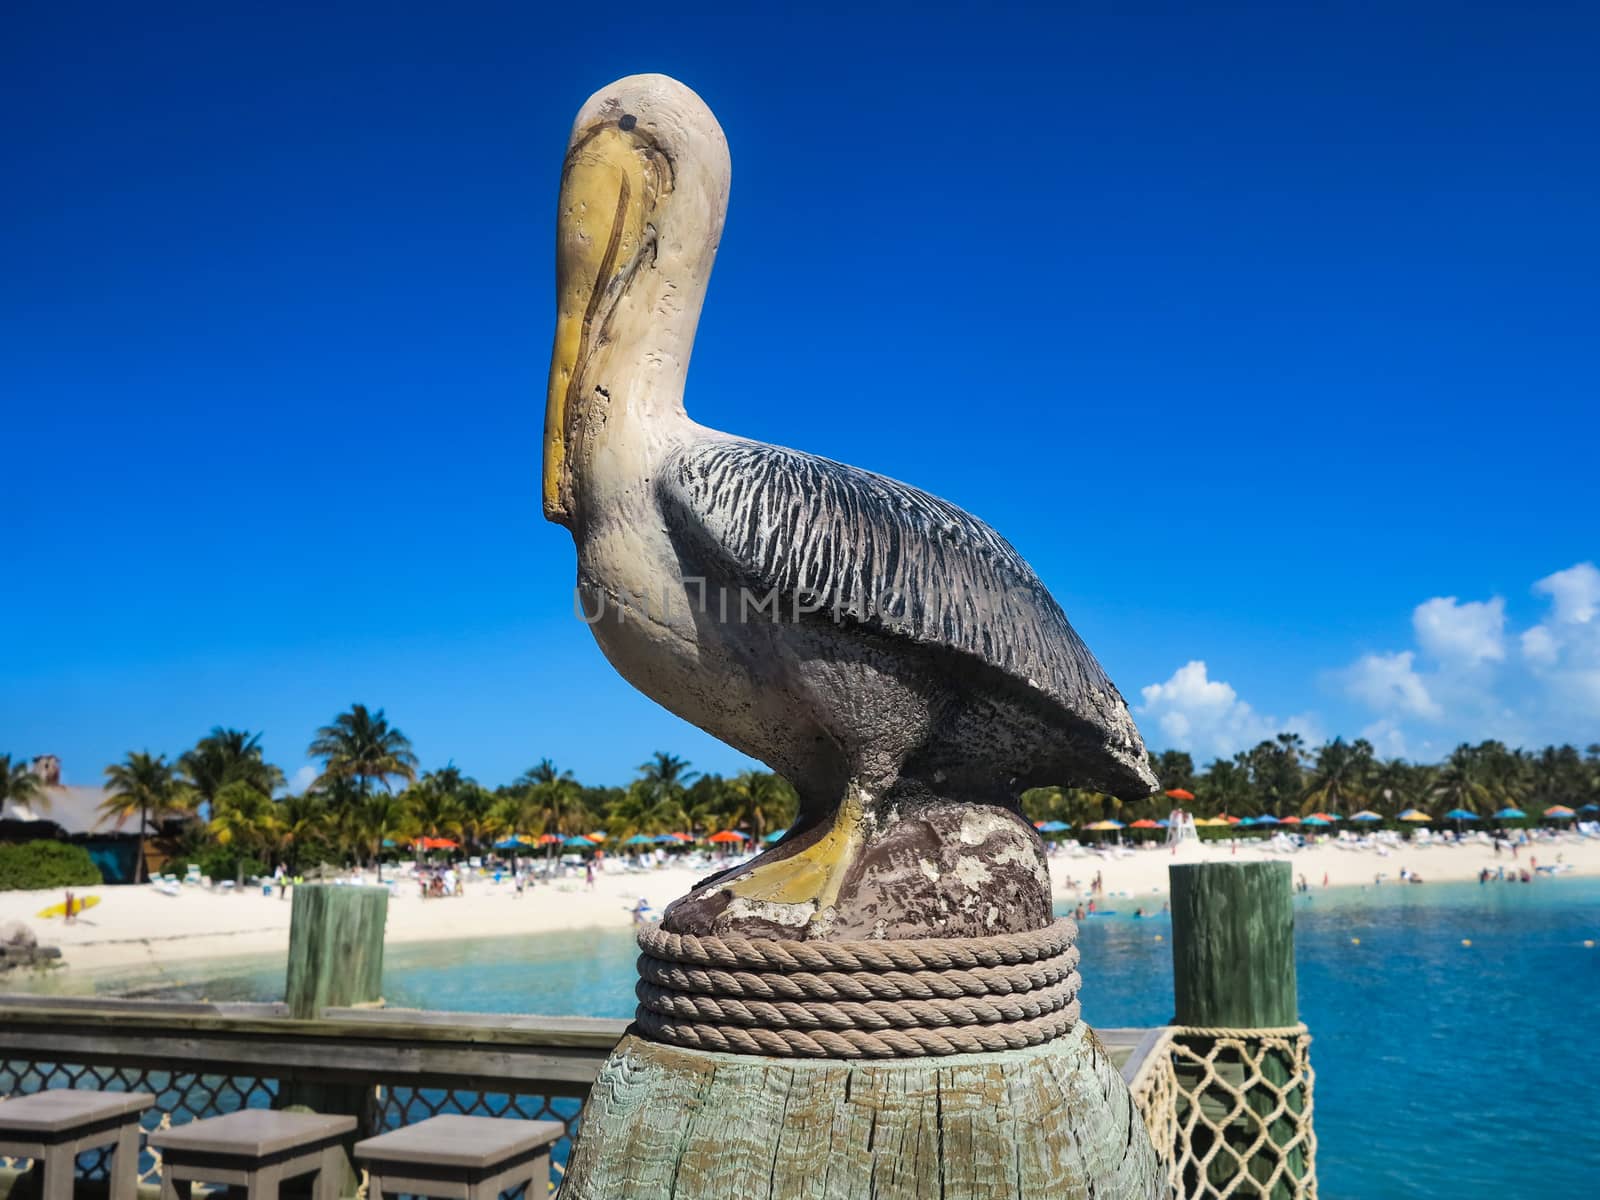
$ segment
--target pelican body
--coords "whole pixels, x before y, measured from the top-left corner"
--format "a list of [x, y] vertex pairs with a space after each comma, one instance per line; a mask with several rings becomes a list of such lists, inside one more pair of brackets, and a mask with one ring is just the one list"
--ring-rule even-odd
[[565, 161], [558, 212], [557, 321], [546, 413], [543, 497], [545, 516], [569, 529], [576, 545], [579, 606], [605, 656], [632, 685], [671, 711], [789, 778], [802, 800], [794, 829], [751, 864], [708, 879], [666, 910], [663, 926], [676, 932], [797, 938], [964, 936], [1038, 929], [1050, 920], [1050, 885], [1040, 840], [1018, 810], [1019, 791], [1046, 783], [1087, 786], [1132, 798], [1154, 790], [1144, 748], [1123, 700], [1032, 570], [998, 533], [953, 505], [895, 480], [790, 449], [765, 445], [699, 426], [685, 414], [683, 395], [690, 353], [726, 211], [731, 168], [725, 137], [709, 109], [688, 87], [661, 75], [634, 75], [600, 90], [578, 112]]

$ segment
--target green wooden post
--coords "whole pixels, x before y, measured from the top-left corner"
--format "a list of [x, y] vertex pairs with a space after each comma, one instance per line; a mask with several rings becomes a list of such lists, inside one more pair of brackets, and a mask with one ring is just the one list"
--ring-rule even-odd
[[[285, 997], [292, 1019], [317, 1020], [325, 1007], [344, 1007], [381, 1001], [384, 942], [388, 894], [385, 888], [305, 884], [294, 886]], [[276, 1102], [280, 1108], [303, 1108], [322, 1113], [346, 1113], [356, 1116], [360, 1124], [345, 1149], [361, 1138], [377, 1132], [377, 1101], [372, 1087], [293, 1078], [282, 1083]], [[349, 1168], [339, 1195], [352, 1195], [357, 1181]]]
[[[1175, 1010], [1174, 1025], [1241, 1029], [1286, 1027], [1298, 1024], [1291, 865], [1286, 862], [1221, 862], [1170, 866]], [[1273, 1050], [1261, 1062], [1261, 1075], [1276, 1086], [1291, 1082], [1294, 1070], [1292, 1058]], [[1221, 1049], [1213, 1061], [1215, 1070], [1237, 1086], [1246, 1079], [1246, 1064], [1236, 1051]], [[1241, 1156], [1253, 1140], [1248, 1119], [1241, 1117], [1226, 1125], [1222, 1135]], [[1263, 1181], [1281, 1156], [1270, 1151], [1245, 1163], [1251, 1177]], [[1212, 1163], [1211, 1183], [1224, 1186], [1236, 1168], [1224, 1154]], [[1286, 1144], [1297, 1128], [1293, 1117], [1274, 1121], [1270, 1135], [1279, 1146]], [[1302, 1181], [1311, 1169], [1304, 1152], [1298, 1148], [1289, 1153], [1289, 1174]], [[1230, 1104], [1201, 1096], [1200, 1103], [1213, 1122], [1225, 1116]], [[1272, 1098], [1264, 1091], [1246, 1100], [1257, 1113], [1271, 1112]], [[1274, 1198], [1296, 1195], [1292, 1182], [1281, 1180], [1269, 1193]], [[1303, 1108], [1306, 1093], [1302, 1085], [1290, 1107], [1297, 1111]], [[1196, 1048], [1210, 1049], [1215, 1039], [1190, 1038]]]
[[293, 889], [289, 953], [285, 997], [292, 1018], [315, 1019], [324, 1007], [341, 1007], [380, 1001], [388, 893], [384, 888], [301, 884]]

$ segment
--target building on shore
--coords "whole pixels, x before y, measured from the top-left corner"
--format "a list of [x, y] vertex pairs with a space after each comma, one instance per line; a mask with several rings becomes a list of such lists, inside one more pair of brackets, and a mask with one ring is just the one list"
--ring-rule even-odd
[[[100, 811], [110, 794], [102, 787], [64, 785], [61, 780], [61, 765], [58, 756], [49, 754], [33, 757], [31, 766], [43, 785], [44, 797], [32, 803], [9, 801], [0, 802], [0, 843], [15, 843], [39, 840], [63, 841], [85, 847], [107, 883], [128, 883], [136, 881], [135, 867], [138, 850], [137, 829], [117, 827], [116, 820]], [[155, 846], [147, 844], [147, 864]]]

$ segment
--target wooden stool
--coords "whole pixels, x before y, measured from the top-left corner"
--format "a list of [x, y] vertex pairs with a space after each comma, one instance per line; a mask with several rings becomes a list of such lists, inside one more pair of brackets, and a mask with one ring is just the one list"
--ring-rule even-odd
[[561, 1122], [454, 1115], [442, 1115], [356, 1143], [353, 1156], [370, 1171], [369, 1200], [383, 1200], [386, 1188], [391, 1195], [401, 1193], [466, 1200], [496, 1200], [502, 1191], [527, 1183], [526, 1200], [545, 1200], [549, 1187], [549, 1148], [567, 1132]]
[[276, 1200], [283, 1179], [314, 1172], [313, 1200], [337, 1200], [345, 1157], [340, 1140], [357, 1129], [356, 1117], [257, 1109], [247, 1109], [152, 1133], [147, 1143], [163, 1153], [161, 1200], [178, 1200], [178, 1182], [195, 1181], [245, 1186], [249, 1200]]
[[0, 1101], [0, 1156], [32, 1159], [42, 1174], [41, 1200], [70, 1200], [74, 1193], [76, 1156], [83, 1151], [109, 1145], [113, 1147], [108, 1167], [110, 1200], [133, 1200], [136, 1193], [139, 1147], [139, 1114], [154, 1103], [153, 1095], [129, 1092], [103, 1092], [91, 1089], [52, 1089]]

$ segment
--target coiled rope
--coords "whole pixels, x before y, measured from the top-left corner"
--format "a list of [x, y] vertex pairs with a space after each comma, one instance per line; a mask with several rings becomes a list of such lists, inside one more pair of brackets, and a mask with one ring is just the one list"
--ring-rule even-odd
[[889, 941], [798, 942], [769, 939], [696, 937], [649, 928], [639, 932], [637, 1031], [653, 1040], [700, 1049], [789, 1057], [884, 1058], [941, 1055], [1024, 1048], [1056, 1038], [1071, 1029], [1079, 1017], [1076, 926], [1061, 919], [1041, 930], [976, 938], [938, 938]]

